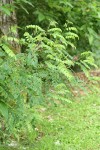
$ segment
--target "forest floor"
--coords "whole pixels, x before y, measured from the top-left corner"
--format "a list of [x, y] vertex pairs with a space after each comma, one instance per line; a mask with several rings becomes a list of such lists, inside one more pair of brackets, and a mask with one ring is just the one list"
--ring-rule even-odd
[[39, 109], [39, 112], [41, 109], [42, 118], [43, 116], [43, 121], [40, 126], [37, 125], [36, 129], [39, 134], [36, 142], [34, 146], [34, 150], [100, 150], [100, 102], [100, 94], [93, 94], [87, 96], [87, 97], [80, 100], [76, 100], [75, 102], [68, 104], [56, 105], [51, 107], [49, 106], [48, 108], [46, 107]]
[[25, 150], [23, 149], [30, 150], [100, 150], [100, 92], [98, 89], [98, 92], [95, 91], [91, 93], [91, 92], [85, 95], [81, 93], [80, 92], [80, 96], [76, 96], [76, 97], [72, 103], [66, 103], [62, 102], [58, 103], [54, 102], [53, 104], [38, 106], [34, 106], [34, 112], [36, 115], [37, 120], [35, 120], [34, 135], [34, 136], [30, 134], [30, 136], [31, 144], [27, 143], [27, 137], [21, 144], [25, 146], [20, 148], [6, 147], [0, 147], [0, 150]]
[[[100, 93], [94, 93], [96, 94], [87, 95], [89, 96], [79, 99], [81, 100], [78, 99], [71, 103], [67, 104], [59, 104], [48, 106], [38, 106], [34, 108], [36, 112], [42, 116], [36, 121], [34, 135], [34, 139], [32, 143], [30, 144], [26, 141], [25, 140], [23, 144], [24, 146], [26, 142], [27, 144], [22, 148], [14, 149], [13, 147], [9, 148], [6, 147], [6, 149], [2, 147], [0, 150], [22, 150], [26, 149], [31, 150], [100, 150], [100, 116], [99, 118], [100, 112]], [[28, 148], [29, 144], [31, 146]]]

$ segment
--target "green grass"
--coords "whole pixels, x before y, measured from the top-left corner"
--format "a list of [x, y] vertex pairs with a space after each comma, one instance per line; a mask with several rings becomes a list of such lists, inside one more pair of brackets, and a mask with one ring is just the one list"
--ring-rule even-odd
[[59, 104], [55, 106], [51, 107], [49, 106], [45, 111], [41, 112], [44, 119], [43, 118], [43, 122], [40, 127], [37, 127], [40, 133], [40, 134], [37, 141], [34, 146], [34, 150], [100, 150], [100, 126], [99, 122], [100, 106], [99, 99], [100, 101], [99, 95], [94, 95], [91, 95], [86, 98], [81, 100], [77, 100], [70, 104], [62, 104], [64, 105]]
[[[37, 112], [41, 115], [41, 119], [36, 121], [35, 126], [34, 134], [31, 138], [32, 147], [31, 145], [28, 149], [31, 150], [100, 150], [100, 126], [99, 122], [100, 106], [100, 102], [99, 94], [92, 94], [94, 95], [90, 95], [85, 98], [79, 98], [71, 103], [69, 104], [60, 104], [62, 103], [51, 105], [43, 106], [39, 106], [35, 108], [36, 112]], [[1, 148], [0, 150], [4, 150], [6, 149]], [[27, 141], [23, 141], [26, 142], [27, 144]], [[13, 148], [10, 149], [13, 150]]]

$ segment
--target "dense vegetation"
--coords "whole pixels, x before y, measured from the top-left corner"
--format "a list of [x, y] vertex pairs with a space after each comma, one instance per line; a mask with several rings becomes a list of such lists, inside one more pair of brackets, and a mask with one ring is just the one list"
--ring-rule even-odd
[[[90, 76], [89, 71], [92, 69], [99, 68], [96, 66], [100, 66], [100, 2], [97, 0], [94, 1], [90, 0], [73, 0], [55, 0], [57, 1], [49, 0], [17, 0], [13, 1], [9, 0], [5, 3], [6, 2], [2, 0], [0, 3], [0, 25], [1, 23], [0, 32], [0, 136], [1, 144], [9, 143], [14, 140], [21, 142], [26, 139], [26, 143], [30, 142], [30, 144], [38, 141], [39, 132], [37, 133], [36, 129], [36, 124], [40, 123], [42, 126], [43, 122], [40, 119], [40, 115], [36, 112], [35, 106], [37, 107], [41, 105], [49, 106], [54, 105], [56, 106], [58, 102], [61, 104], [71, 103], [75, 97], [74, 89], [85, 89], [85, 84], [80, 80], [74, 76], [74, 72], [83, 71], [88, 80], [95, 82], [99, 78], [94, 78]], [[95, 86], [94, 88], [96, 91], [97, 89]], [[47, 150], [50, 147], [46, 147]]]

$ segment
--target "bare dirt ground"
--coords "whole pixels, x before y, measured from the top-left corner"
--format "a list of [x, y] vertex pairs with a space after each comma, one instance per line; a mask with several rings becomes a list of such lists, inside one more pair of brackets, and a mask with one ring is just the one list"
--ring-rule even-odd
[[[86, 73], [80, 72], [76, 73], [74, 73], [75, 76], [82, 80], [88, 80], [88, 79], [85, 74]], [[100, 70], [91, 70], [90, 73], [90, 77], [100, 77]]]
[[99, 90], [100, 86], [100, 70], [91, 70], [90, 72], [90, 76], [88, 79], [85, 74], [85, 73], [82, 72], [74, 73], [74, 75], [77, 79], [78, 78], [79, 81], [83, 83], [78, 87], [77, 86], [72, 89], [72, 91], [73, 95], [77, 97], [78, 96], [83, 96], [87, 94], [88, 93], [92, 93], [94, 90], [96, 93], [96, 90]]

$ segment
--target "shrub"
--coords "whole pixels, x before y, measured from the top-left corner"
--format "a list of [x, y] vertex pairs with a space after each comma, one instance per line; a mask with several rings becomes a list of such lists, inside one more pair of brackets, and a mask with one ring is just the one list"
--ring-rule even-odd
[[[44, 30], [40, 27], [35, 25], [30, 25], [26, 27], [26, 31], [23, 38], [18, 41], [22, 46], [24, 53], [20, 53], [15, 55], [6, 43], [6, 38], [2, 37], [1, 42], [1, 49], [0, 68], [1, 72], [0, 77], [0, 91], [1, 95], [0, 98], [1, 128], [3, 128], [3, 124], [5, 124], [6, 135], [12, 135], [19, 139], [19, 133], [29, 131], [26, 133], [30, 134], [30, 130], [33, 134], [33, 131], [35, 115], [30, 115], [34, 112], [32, 108], [35, 104], [39, 104], [45, 102], [49, 103], [52, 99], [61, 100], [67, 102], [71, 102], [70, 100], [71, 92], [71, 88], [76, 82], [71, 69], [75, 64], [79, 65], [86, 74], [87, 76], [87, 70], [90, 69], [89, 65], [95, 66], [93, 58], [90, 52], [82, 53], [80, 58], [77, 62], [73, 58], [68, 52], [68, 48], [71, 47], [74, 49], [77, 47], [73, 44], [75, 39], [78, 38], [77, 29], [72, 26], [67, 28], [67, 24], [65, 24], [63, 30], [57, 27], [56, 22], [51, 22], [50, 26], [49, 26], [48, 30]], [[8, 41], [14, 39], [10, 37], [7, 38]], [[5, 40], [5, 43], [2, 41]], [[5, 119], [4, 121], [3, 116]], [[1, 132], [2, 135], [2, 129]], [[24, 128], [23, 126], [24, 123]]]

